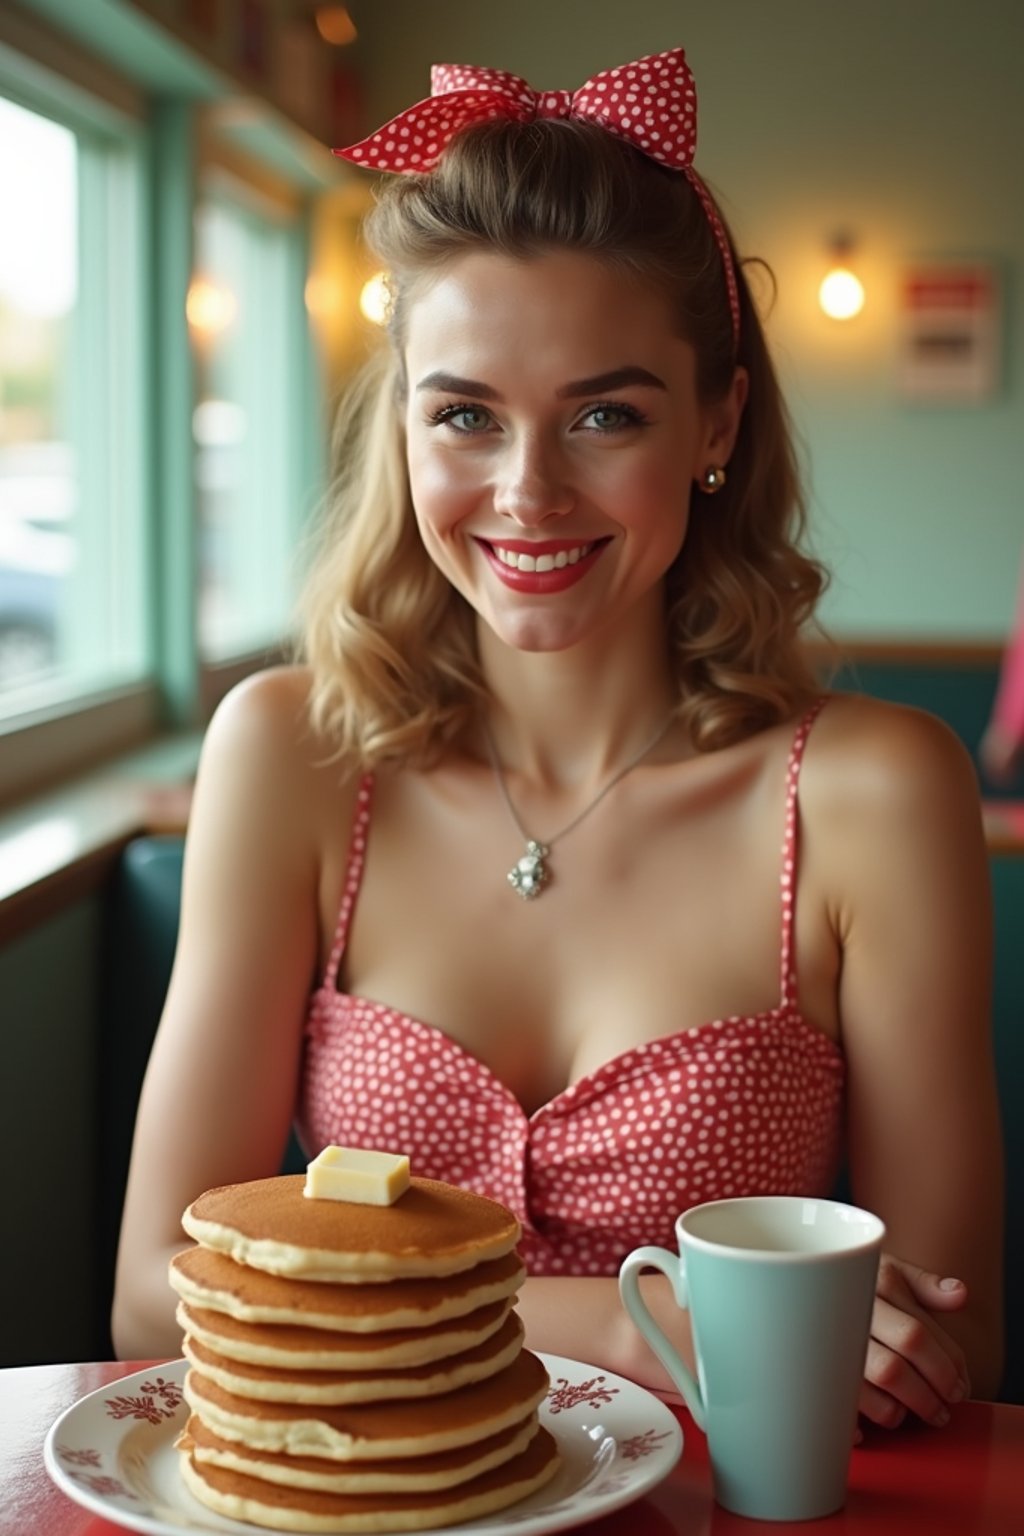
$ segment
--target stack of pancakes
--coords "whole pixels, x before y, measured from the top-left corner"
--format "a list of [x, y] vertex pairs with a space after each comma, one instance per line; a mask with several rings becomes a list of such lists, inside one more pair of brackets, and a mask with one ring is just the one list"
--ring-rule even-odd
[[182, 1225], [200, 1246], [175, 1256], [170, 1271], [189, 1365], [184, 1391], [192, 1414], [178, 1442], [183, 1478], [197, 1500], [224, 1515], [283, 1530], [337, 1532], [422, 1530], [483, 1516], [514, 1503], [546, 1482], [558, 1464], [554, 1440], [538, 1423], [537, 1409], [549, 1386], [543, 1364], [522, 1346], [524, 1330], [512, 1304], [525, 1273], [515, 1250], [520, 1228], [511, 1212], [494, 1202], [437, 1181], [415, 1179], [395, 1205], [377, 1206], [305, 1198], [301, 1174], [210, 1190], [188, 1207]]

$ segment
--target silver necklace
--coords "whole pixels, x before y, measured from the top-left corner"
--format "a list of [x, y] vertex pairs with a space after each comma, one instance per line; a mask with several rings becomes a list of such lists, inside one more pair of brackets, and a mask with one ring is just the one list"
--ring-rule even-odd
[[524, 827], [511, 798], [490, 730], [484, 724], [484, 732], [492, 765], [503, 799], [515, 826], [526, 845], [525, 852], [508, 872], [507, 881], [523, 900], [532, 900], [539, 896], [552, 876], [546, 861], [554, 845], [572, 831], [588, 816], [616, 785], [646, 757], [663, 737], [674, 717], [672, 713], [645, 746], [607, 781], [595, 797], [566, 825], [543, 842], [530, 836]]

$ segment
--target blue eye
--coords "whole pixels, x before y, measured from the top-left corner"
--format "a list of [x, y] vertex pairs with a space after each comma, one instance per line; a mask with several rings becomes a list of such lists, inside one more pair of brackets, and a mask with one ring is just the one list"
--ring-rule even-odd
[[601, 433], [608, 434], [629, 428], [646, 424], [646, 418], [634, 407], [624, 403], [605, 402], [590, 407], [582, 419], [583, 423], [592, 423], [585, 429]]
[[469, 435], [476, 435], [486, 430], [491, 423], [490, 413], [481, 407], [463, 404], [452, 404], [443, 407], [428, 418], [433, 424], [450, 426], [454, 431]]

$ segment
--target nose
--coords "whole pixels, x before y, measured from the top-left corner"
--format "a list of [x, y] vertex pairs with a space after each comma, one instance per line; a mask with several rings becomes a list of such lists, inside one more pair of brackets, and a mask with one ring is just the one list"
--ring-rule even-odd
[[562, 515], [574, 505], [574, 496], [565, 467], [555, 446], [544, 444], [535, 437], [525, 437], [510, 446], [502, 461], [493, 490], [494, 511], [524, 526], [538, 525], [548, 518]]

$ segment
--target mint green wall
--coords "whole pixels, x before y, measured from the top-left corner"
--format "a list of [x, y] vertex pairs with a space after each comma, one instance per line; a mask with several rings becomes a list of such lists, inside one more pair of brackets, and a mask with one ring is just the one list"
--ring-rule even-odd
[[[701, 107], [698, 167], [720, 191], [742, 250], [768, 259], [780, 286], [768, 328], [810, 464], [816, 546], [837, 571], [823, 616], [843, 636], [1000, 639], [1010, 621], [1024, 530], [1024, 318], [1018, 296], [1024, 251], [1024, 210], [1020, 166], [1024, 142], [1024, 4], [1014, 0], [652, 0], [519, 0], [507, 5], [426, 5], [420, 0], [352, 5], [361, 30], [356, 50], [366, 81], [368, 129], [427, 92], [430, 62], [480, 62], [511, 69], [540, 87], [573, 86], [598, 69], [676, 44], [684, 45], [696, 76]], [[966, 257], [994, 261], [1006, 286], [1004, 384], [995, 400], [967, 408], [911, 406], [900, 399], [895, 384], [899, 281], [905, 262]], [[861, 318], [845, 326], [826, 320], [815, 303], [828, 240], [840, 228], [854, 233], [869, 302]]]

